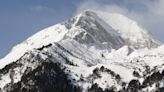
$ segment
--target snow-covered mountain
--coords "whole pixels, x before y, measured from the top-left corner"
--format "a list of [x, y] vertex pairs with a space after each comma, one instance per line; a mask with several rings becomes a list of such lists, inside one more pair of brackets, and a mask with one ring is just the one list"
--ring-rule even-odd
[[162, 92], [164, 88], [163, 78], [164, 78], [163, 66], [164, 64], [164, 46], [160, 45], [153, 37], [150, 33], [143, 28], [139, 26], [136, 22], [120, 14], [113, 14], [100, 11], [93, 11], [87, 10], [68, 20], [62, 23], [54, 25], [39, 32], [35, 34], [22, 43], [21, 43], [14, 47], [10, 53], [7, 56], [0, 60], [0, 92], [68, 92], [154, 92], [158, 91]]

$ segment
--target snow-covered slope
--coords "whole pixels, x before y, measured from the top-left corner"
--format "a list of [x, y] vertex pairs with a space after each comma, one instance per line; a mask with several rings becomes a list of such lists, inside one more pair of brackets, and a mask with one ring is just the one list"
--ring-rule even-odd
[[136, 48], [143, 48], [147, 47], [149, 48], [153, 47], [157, 47], [157, 43], [158, 44], [150, 33], [140, 26], [139, 25], [138, 23], [128, 18], [127, 17], [120, 14], [114, 13], [110, 13], [101, 11], [97, 11], [99, 12], [97, 13], [99, 17], [103, 19], [108, 24], [119, 33], [121, 34], [121, 38], [122, 37], [125, 39], [126, 43], [135, 47]]
[[9, 54], [4, 57], [4, 58], [0, 60], [0, 68], [2, 68], [6, 65], [12, 62], [17, 60], [18, 59], [24, 54], [29, 51], [35, 48], [38, 48], [53, 42], [57, 42], [61, 40], [63, 37], [68, 31], [68, 30], [64, 25], [58, 24], [53, 26], [52, 26], [41, 31], [35, 34], [31, 37], [27, 39], [27, 40], [22, 43], [17, 45], [18, 46], [13, 47], [13, 48]]
[[154, 92], [159, 90], [164, 87], [162, 78], [164, 78], [164, 74], [163, 70], [164, 66], [164, 46], [156, 47], [159, 45], [151, 35], [146, 31], [138, 26], [137, 23], [120, 14], [112, 14], [89, 11], [84, 11], [84, 12], [60, 24], [55, 25], [45, 29], [35, 34], [22, 43], [14, 47], [10, 53], [7, 56], [0, 60], [0, 92], [54, 92], [52, 91], [59, 92], [104, 92], [115, 92], [119, 91], [124, 92], [144, 92], [146, 89], [146, 92]]
[[[84, 11], [84, 12], [69, 20], [61, 24], [58, 24], [45, 29], [37, 33], [22, 43], [15, 46], [12, 50], [7, 56], [0, 60], [0, 62], [4, 62], [0, 64], [0, 68], [4, 68], [3, 67], [11, 62], [15, 61], [19, 58], [26, 52], [35, 48], [41, 47], [48, 44], [53, 42], [57, 42], [63, 39], [74, 39], [81, 43], [86, 43], [86, 45], [92, 45], [97, 46], [97, 45], [101, 48], [110, 49], [112, 48], [117, 49], [123, 46], [124, 45], [128, 45], [134, 48], [139, 48], [148, 47], [148, 48], [152, 47], [156, 47], [158, 44], [152, 37], [149, 33], [141, 28], [133, 21], [122, 15], [118, 14], [111, 14], [98, 12], [98, 13], [91, 11]], [[103, 44], [105, 45], [100, 45]]]
[[[86, 43], [86, 45], [94, 45], [95, 42], [97, 45], [102, 44], [106, 44], [103, 47], [114, 48], [119, 48], [124, 45], [124, 43], [123, 39], [106, 24], [99, 18], [98, 18], [96, 14], [92, 12], [87, 12], [87, 11], [83, 13], [78, 15], [75, 17], [61, 24], [58, 24], [45, 29], [37, 33], [22, 43], [15, 46], [9, 54], [4, 58], [0, 60], [0, 62], [4, 62], [0, 64], [0, 69], [11, 62], [15, 61], [21, 57], [24, 53], [35, 48], [38, 48], [53, 42], [57, 42], [63, 39], [74, 39], [81, 43]], [[105, 28], [103, 27], [106, 25], [107, 25]], [[99, 45], [101, 46], [103, 45]]]

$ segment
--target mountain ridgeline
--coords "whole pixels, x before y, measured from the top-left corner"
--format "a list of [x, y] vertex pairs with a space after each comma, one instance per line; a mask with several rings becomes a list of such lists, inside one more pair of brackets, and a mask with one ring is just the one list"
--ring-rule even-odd
[[21, 43], [14, 47], [10, 53], [0, 60], [0, 92], [164, 92], [164, 46], [154, 39], [152, 35], [147, 31], [141, 27], [134, 21], [120, 14], [103, 12], [104, 11], [95, 11], [87, 10], [68, 20], [59, 24], [57, 24], [48, 28], [44, 29], [30, 37], [25, 41]]

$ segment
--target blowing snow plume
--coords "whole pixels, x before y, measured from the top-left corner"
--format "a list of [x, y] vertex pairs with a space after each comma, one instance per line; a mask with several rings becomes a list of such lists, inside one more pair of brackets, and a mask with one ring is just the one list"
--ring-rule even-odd
[[136, 21], [145, 28], [157, 36], [155, 37], [160, 40], [162, 42], [164, 41], [163, 38], [164, 30], [163, 32], [164, 26], [163, 28], [164, 20], [164, 10], [163, 12], [164, 6], [164, 1], [162, 0], [108, 0], [87, 0], [79, 6], [78, 5], [77, 13], [79, 13], [87, 9], [89, 9], [93, 10], [106, 12], [111, 13], [119, 13], [124, 15]]

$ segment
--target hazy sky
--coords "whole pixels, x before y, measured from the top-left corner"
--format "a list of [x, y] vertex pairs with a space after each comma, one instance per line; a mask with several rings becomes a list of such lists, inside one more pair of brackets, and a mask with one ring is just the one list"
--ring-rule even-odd
[[164, 31], [163, 32], [164, 26], [164, 0], [1, 0], [0, 3], [0, 58], [4, 57], [11, 49], [13, 46], [23, 41], [30, 36], [40, 30], [47, 27], [63, 21], [73, 16], [77, 13], [89, 8], [93, 9], [97, 9], [109, 12], [116, 12], [121, 13], [135, 20], [145, 28], [153, 33], [157, 39], [164, 42], [164, 35], [163, 37]]

